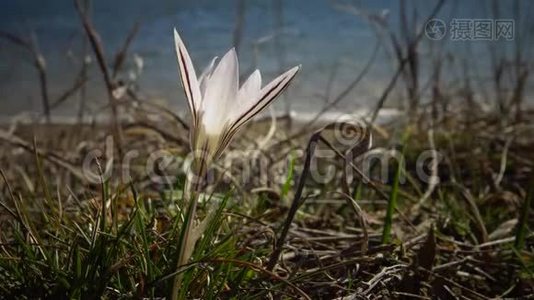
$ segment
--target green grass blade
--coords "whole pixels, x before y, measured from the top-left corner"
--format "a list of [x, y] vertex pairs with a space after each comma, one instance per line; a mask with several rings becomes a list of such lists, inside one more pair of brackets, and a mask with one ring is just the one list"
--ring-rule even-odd
[[382, 235], [382, 243], [385, 244], [389, 243], [391, 240], [391, 231], [393, 220], [393, 215], [396, 209], [399, 192], [400, 192], [399, 187], [401, 176], [403, 175], [403, 171], [405, 167], [404, 156], [405, 153], [407, 140], [409, 136], [409, 132], [406, 132], [403, 137], [403, 144], [400, 159], [397, 164], [394, 179], [389, 197], [387, 208]]

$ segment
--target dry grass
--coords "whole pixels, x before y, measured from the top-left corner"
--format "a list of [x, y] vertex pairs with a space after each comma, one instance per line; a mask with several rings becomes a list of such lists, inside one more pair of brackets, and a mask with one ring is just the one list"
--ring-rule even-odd
[[[190, 291], [185, 297], [217, 298], [274, 296], [321, 299], [397, 298], [467, 298], [524, 297], [534, 294], [533, 259], [532, 212], [526, 214], [523, 243], [518, 244], [521, 212], [529, 209], [525, 204], [534, 161], [530, 155], [534, 142], [528, 134], [532, 124], [524, 122], [504, 127], [489, 114], [467, 124], [463, 119], [450, 116], [432, 124], [434, 148], [443, 156], [436, 171], [441, 181], [432, 187], [417, 179], [415, 161], [420, 152], [429, 148], [429, 125], [423, 115], [417, 123], [409, 125], [410, 137], [403, 140], [397, 123], [380, 129], [389, 137], [376, 139], [374, 148], [396, 146], [388, 141], [398, 141], [405, 150], [407, 181], [403, 184], [395, 184], [395, 162], [386, 182], [354, 180], [347, 182], [341, 173], [329, 185], [314, 183], [303, 170], [304, 156], [295, 156], [288, 170], [287, 157], [305, 144], [297, 140], [282, 144], [283, 132], [277, 134], [264, 151], [271, 162], [267, 182], [251, 175], [251, 180], [240, 185], [234, 181], [240, 170], [228, 170], [234, 177], [215, 171], [217, 181], [210, 189], [214, 198], [202, 205], [204, 211], [221, 199], [226, 199], [217, 224], [196, 249], [188, 281]], [[110, 298], [165, 295], [169, 286], [176, 229], [180, 224], [180, 180], [173, 186], [152, 183], [147, 177], [145, 168], [134, 168], [130, 184], [114, 175], [102, 185], [84, 182], [74, 175], [88, 149], [104, 149], [106, 128], [83, 129], [66, 126], [45, 129], [49, 136], [37, 140], [39, 164], [35, 162], [31, 126], [19, 126], [10, 137], [3, 136], [2, 168], [6, 180], [2, 181], [2, 254], [0, 265], [3, 291], [14, 294], [38, 295], [49, 289], [49, 296], [87, 295], [92, 292]], [[158, 128], [169, 128], [164, 124], [153, 123], [148, 126], [133, 123], [125, 127], [126, 151], [138, 149], [141, 159], [155, 149], [172, 149], [177, 157], [186, 153], [186, 145], [162, 138]], [[102, 268], [92, 277], [83, 277], [79, 269], [88, 269], [96, 241], [107, 245], [96, 264]], [[383, 237], [389, 202], [395, 192], [397, 202], [391, 215], [391, 239], [385, 241]], [[251, 144], [250, 138], [267, 130], [260, 124], [233, 144], [236, 149]], [[318, 165], [344, 165], [345, 161], [338, 157], [319, 161]], [[333, 135], [323, 132], [324, 140], [340, 151], [344, 150], [330, 139]], [[78, 267], [73, 261], [72, 249], [78, 249]], [[100, 282], [101, 289], [90, 289], [91, 282]], [[177, 170], [166, 170], [178, 178], [183, 178]], [[25, 143], [27, 147], [15, 144], [15, 136]], [[297, 203], [294, 218], [288, 211]], [[376, 166], [369, 175], [374, 178], [379, 170]], [[281, 230], [286, 227], [288, 232], [281, 240]], [[54, 259], [67, 263], [54, 266]], [[91, 244], [91, 234], [96, 234], [95, 244]], [[272, 262], [276, 249], [281, 255]], [[115, 163], [115, 175], [121, 167]]]

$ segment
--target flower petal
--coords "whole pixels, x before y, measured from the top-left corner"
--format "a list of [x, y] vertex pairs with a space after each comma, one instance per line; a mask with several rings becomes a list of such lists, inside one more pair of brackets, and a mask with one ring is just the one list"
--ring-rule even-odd
[[259, 94], [261, 87], [261, 76], [260, 71], [256, 69], [248, 78], [245, 82], [241, 87], [238, 92], [237, 100], [240, 106], [245, 105], [249, 101], [255, 101]]
[[216, 134], [221, 132], [228, 119], [228, 114], [233, 108], [236, 99], [238, 88], [239, 66], [235, 49], [232, 48], [221, 60], [208, 80], [204, 97], [202, 104], [202, 119], [206, 132], [210, 134]]
[[179, 35], [176, 29], [174, 29], [175, 46], [178, 59], [181, 77], [182, 84], [187, 98], [189, 107], [192, 115], [193, 124], [196, 124], [196, 122], [201, 101], [201, 94], [199, 85], [193, 64], [191, 59], [186, 48]]
[[233, 137], [241, 127], [249, 121], [253, 117], [267, 107], [288, 85], [300, 69], [300, 66], [296, 66], [278, 77], [272, 81], [260, 91], [259, 95], [256, 99], [252, 99], [246, 102], [245, 106], [240, 107], [241, 114], [236, 117], [228, 129], [224, 131], [219, 143], [219, 148], [215, 156], [219, 156], [228, 145]]
[[217, 56], [212, 59], [210, 63], [204, 70], [198, 79], [202, 96], [204, 96], [208, 80], [212, 74], [216, 64], [218, 58]]
[[259, 113], [269, 105], [288, 85], [300, 69], [300, 66], [296, 66], [273, 80], [259, 92], [259, 96], [254, 100], [247, 103], [247, 106], [243, 107], [241, 113], [235, 121], [230, 130], [235, 131], [238, 129], [253, 117]]

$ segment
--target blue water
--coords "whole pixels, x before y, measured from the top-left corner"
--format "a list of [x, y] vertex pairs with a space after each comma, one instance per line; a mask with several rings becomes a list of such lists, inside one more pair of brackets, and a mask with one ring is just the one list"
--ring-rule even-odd
[[[198, 69], [202, 69], [213, 56], [222, 56], [232, 45], [232, 35], [235, 23], [237, 1], [201, 0], [197, 1], [93, 0], [91, 11], [94, 25], [101, 35], [107, 56], [110, 61], [134, 23], [140, 20], [141, 28], [130, 49], [128, 69], [133, 69], [132, 58], [134, 54], [143, 58], [143, 71], [137, 83], [143, 96], [184, 113], [185, 104], [179, 82], [172, 37], [172, 28], [176, 27], [180, 32]], [[303, 71], [276, 107], [281, 110], [285, 107], [284, 101], [288, 101], [292, 110], [309, 112], [319, 109], [325, 102], [325, 95], [335, 96], [356, 77], [375, 50], [377, 40], [375, 32], [364, 20], [335, 7], [343, 1], [313, 0], [284, 0], [283, 5], [284, 26], [280, 38], [282, 50], [276, 48], [272, 39], [260, 45], [256, 63], [266, 82], [282, 70], [301, 63]], [[23, 35], [34, 31], [41, 51], [46, 59], [52, 100], [69, 86], [78, 72], [81, 58], [81, 26], [72, 1], [64, 0], [35, 1], [31, 0], [2, 0], [0, 7], [0, 30]], [[27, 53], [7, 42], [0, 40], [0, 115], [14, 115], [25, 111], [41, 112], [37, 75], [31, 64]], [[250, 72], [254, 66], [254, 43], [276, 32], [273, 0], [247, 0], [245, 25], [239, 54], [242, 73]], [[395, 63], [382, 47], [369, 73], [360, 84], [336, 109], [349, 110], [373, 106], [395, 69]], [[513, 42], [453, 42], [445, 40], [439, 43], [424, 41], [421, 48], [422, 57], [429, 57], [438, 48], [454, 56], [464, 56], [476, 66], [476, 77], [489, 78], [489, 47], [512, 50]], [[490, 1], [447, 1], [438, 17], [448, 22], [453, 18], [491, 18]], [[104, 89], [95, 62], [91, 66], [88, 94], [90, 111], [96, 112], [106, 103]], [[395, 32], [399, 28], [398, 1], [361, 1], [361, 7], [378, 14], [389, 10], [388, 22]], [[516, 25], [517, 33], [527, 36], [532, 35], [532, 1], [521, 1], [521, 16], [526, 25]], [[77, 110], [78, 98], [74, 97], [54, 111], [54, 115], [71, 115]], [[427, 15], [436, 1], [406, 1], [417, 9], [419, 18]], [[512, 18], [513, 1], [499, 1], [501, 18]], [[461, 64], [451, 64], [444, 75], [452, 80], [461, 74]], [[421, 84], [427, 81], [431, 71], [429, 60], [421, 62]], [[525, 40], [523, 48], [532, 53], [532, 41]], [[392, 103], [402, 95], [399, 88], [392, 96]], [[129, 75], [126, 71], [121, 77], [128, 81]]]

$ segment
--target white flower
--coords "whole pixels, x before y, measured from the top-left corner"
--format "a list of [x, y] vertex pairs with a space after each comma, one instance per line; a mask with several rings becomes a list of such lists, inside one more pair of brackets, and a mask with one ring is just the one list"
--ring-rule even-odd
[[288, 85], [300, 68], [299, 66], [294, 67], [270, 82], [265, 87], [261, 88], [261, 76], [259, 70], [255, 70], [243, 84], [239, 87], [239, 66], [235, 49], [229, 50], [217, 65], [217, 57], [214, 58], [204, 72], [198, 78], [187, 50], [175, 28], [174, 33], [175, 43], [182, 83], [188, 102], [192, 117], [190, 130], [191, 146], [193, 151], [201, 151], [203, 158], [203, 163], [208, 164], [213, 159], [217, 158], [227, 146], [236, 132], [253, 117], [265, 109]]

